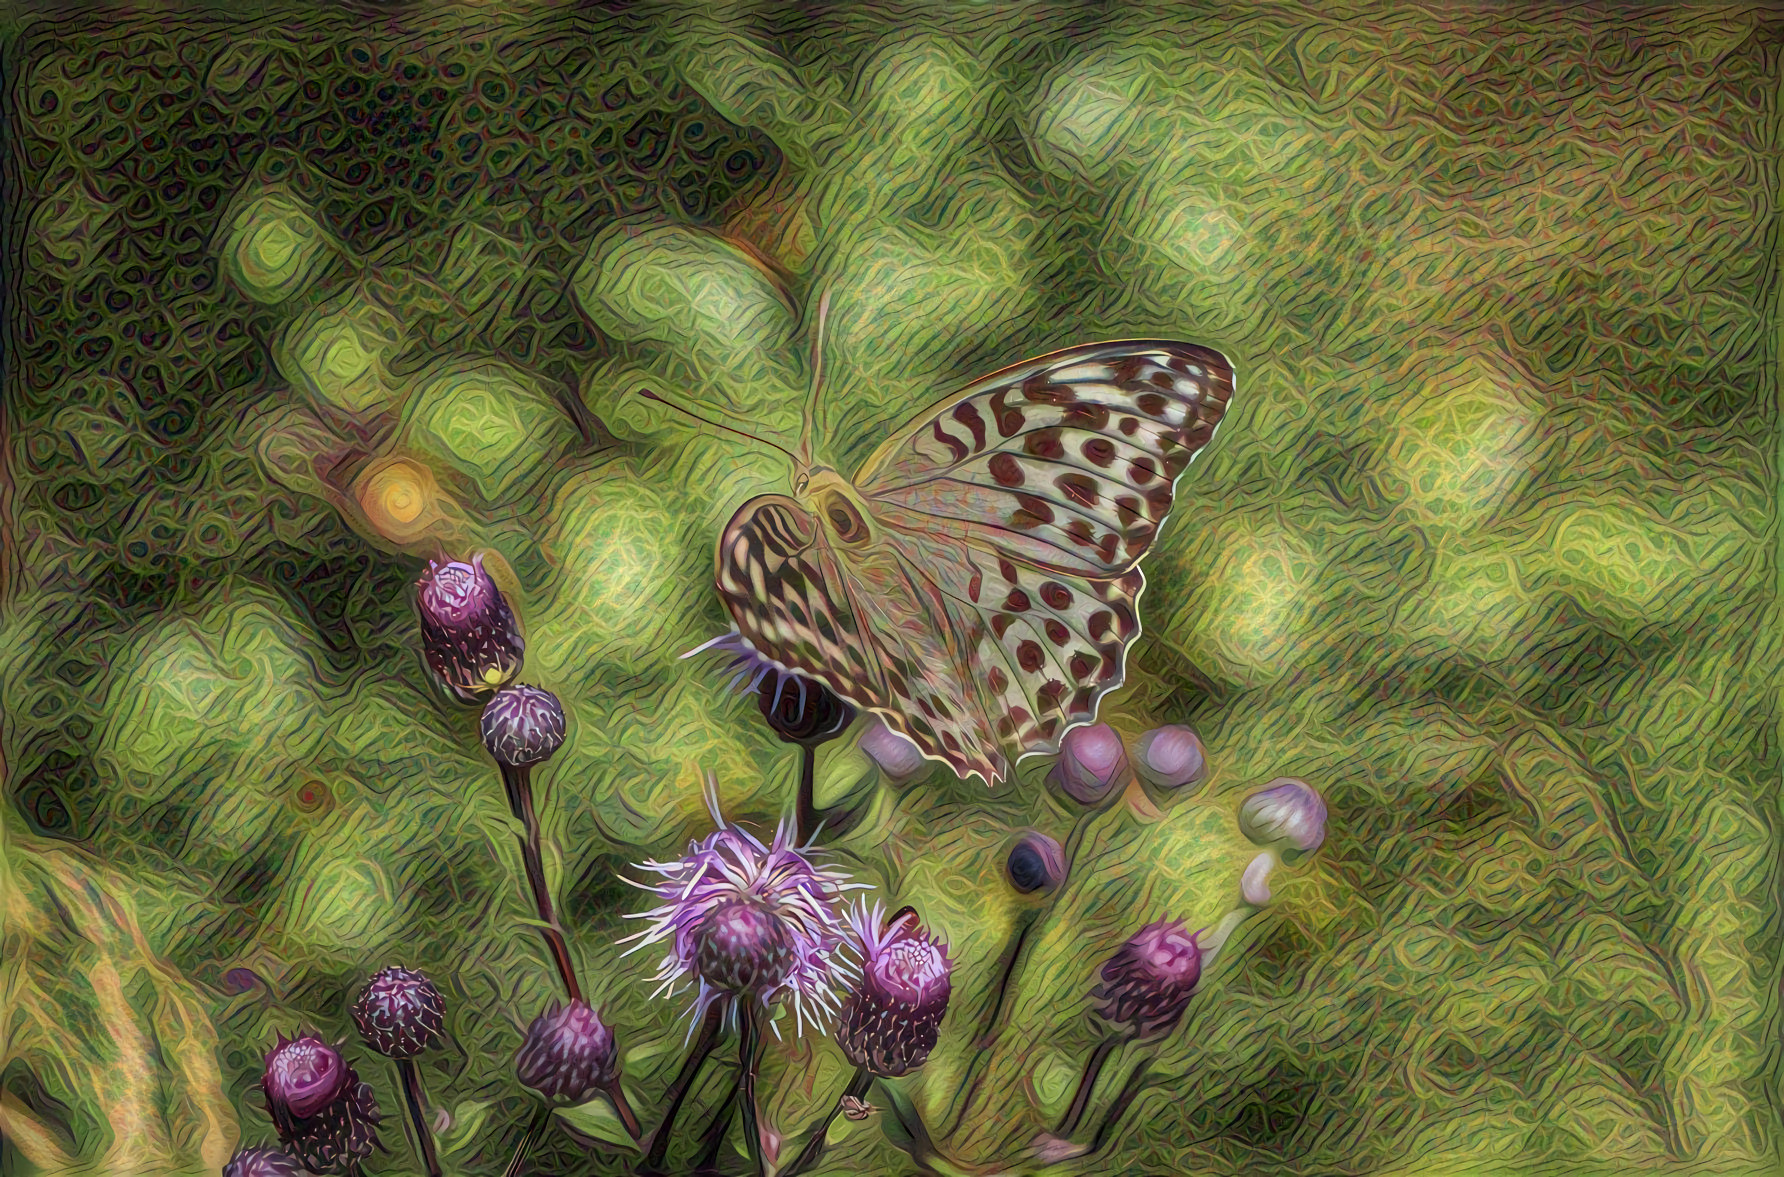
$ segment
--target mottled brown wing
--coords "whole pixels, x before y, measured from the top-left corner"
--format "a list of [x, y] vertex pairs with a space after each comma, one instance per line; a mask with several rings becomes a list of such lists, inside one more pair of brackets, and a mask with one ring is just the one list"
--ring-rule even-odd
[[1034, 359], [985, 378], [937, 405], [877, 449], [855, 481], [871, 512], [879, 547], [896, 555], [903, 573], [936, 599], [948, 621], [947, 645], [963, 659], [957, 675], [967, 693], [962, 700], [1015, 758], [1054, 752], [1067, 729], [1094, 720], [1099, 699], [1124, 681], [1126, 651], [1141, 631], [1138, 604], [1145, 582], [1139, 566], [1174, 504], [1176, 481], [1216, 431], [1234, 391], [1234, 370], [1222, 354], [1197, 345], [1165, 341], [1127, 341], [1078, 347]]

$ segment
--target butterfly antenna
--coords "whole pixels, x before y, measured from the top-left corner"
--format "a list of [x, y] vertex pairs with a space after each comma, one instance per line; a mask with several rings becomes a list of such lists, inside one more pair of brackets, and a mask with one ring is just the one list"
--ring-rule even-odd
[[823, 366], [823, 339], [831, 298], [831, 288], [826, 286], [820, 297], [814, 334], [812, 358], [812, 381], [806, 404], [801, 433], [800, 450], [808, 466], [811, 460], [811, 440], [818, 401], [822, 388]]
[[781, 452], [797, 465], [804, 466], [800, 457], [780, 445], [761, 437], [702, 416], [647, 389], [639, 389], [637, 395], [661, 404], [711, 428], [730, 433], [755, 443], [767, 446]]

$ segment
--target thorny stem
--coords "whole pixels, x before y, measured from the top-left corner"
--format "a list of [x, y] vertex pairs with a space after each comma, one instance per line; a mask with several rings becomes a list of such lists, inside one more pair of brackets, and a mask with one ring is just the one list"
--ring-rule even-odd
[[424, 1099], [419, 1070], [413, 1059], [395, 1059], [398, 1068], [406, 1106], [416, 1134], [418, 1150], [428, 1177], [441, 1177], [441, 1172], [430, 1130], [424, 1114]]
[[820, 1157], [826, 1145], [828, 1131], [843, 1106], [844, 1101], [850, 1097], [860, 1099], [864, 1097], [872, 1083], [873, 1077], [866, 1067], [858, 1067], [844, 1093], [816, 1127], [802, 1150], [791, 1166], [779, 1173], [776, 1177], [793, 1177], [811, 1167]]
[[660, 1171], [665, 1158], [674, 1122], [692, 1085], [717, 1043], [725, 1004], [721, 1001], [712, 1003], [707, 1009], [697, 1041], [664, 1097], [665, 1109], [662, 1120], [652, 1134], [643, 1166], [643, 1172]]
[[1088, 1058], [1078, 1089], [1070, 1106], [1056, 1133], [1059, 1137], [1068, 1137], [1074, 1132], [1082, 1118], [1101, 1072], [1109, 1056], [1121, 1043], [1123, 1035], [1111, 1032], [1103, 1038], [1093, 1050]]
[[745, 1141], [751, 1164], [751, 1171], [759, 1177], [763, 1177], [765, 1171], [756, 1100], [756, 1072], [761, 1042], [756, 1011], [753, 1004], [745, 998], [738, 998], [740, 1033], [739, 1066], [739, 1100]]
[[519, 1177], [530, 1150], [549, 1122], [552, 1111], [550, 1105], [541, 1103], [537, 1109], [519, 1143], [513, 1157], [504, 1172], [504, 1177]]
[[541, 837], [530, 785], [530, 766], [511, 767], [503, 764], [501, 771], [511, 810], [524, 827], [524, 834], [520, 840], [523, 862], [540, 920], [546, 925], [541, 930], [567, 993], [572, 1001], [582, 1001], [582, 995], [564, 936], [556, 924], [554, 909], [545, 879], [540, 845]]

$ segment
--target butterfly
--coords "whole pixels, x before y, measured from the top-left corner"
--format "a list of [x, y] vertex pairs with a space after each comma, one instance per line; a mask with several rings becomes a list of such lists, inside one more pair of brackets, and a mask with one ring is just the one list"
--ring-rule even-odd
[[795, 463], [790, 494], [759, 495], [738, 507], [715, 546], [715, 584], [733, 623], [733, 639], [780, 671], [816, 680], [914, 742], [926, 757], [995, 786], [1024, 757], [1056, 753], [1067, 730], [1093, 722], [1100, 698], [1123, 683], [1127, 650], [1142, 632], [1138, 607], [1145, 583], [1140, 567], [1174, 505], [1176, 481], [1215, 434], [1235, 390], [1235, 369], [1222, 353], [1195, 343], [1129, 339], [1072, 347], [1008, 366], [931, 405], [883, 441], [851, 479], [811, 460], [810, 435], [822, 370], [821, 340], [828, 295], [820, 303], [812, 382], [798, 454], [775, 445]]

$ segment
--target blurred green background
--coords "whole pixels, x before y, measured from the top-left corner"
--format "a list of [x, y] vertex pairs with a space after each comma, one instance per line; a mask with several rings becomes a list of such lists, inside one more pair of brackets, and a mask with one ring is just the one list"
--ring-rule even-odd
[[[272, 1139], [256, 1080], [274, 1031], [344, 1035], [389, 1117], [375, 1174], [411, 1172], [391, 1070], [353, 1040], [346, 1005], [375, 968], [401, 962], [441, 981], [453, 1043], [422, 1062], [450, 1173], [500, 1173], [529, 1111], [511, 1068], [523, 1025], [553, 996], [501, 794], [469, 713], [430, 695], [417, 654], [411, 585], [428, 558], [487, 550], [528, 631], [526, 678], [564, 697], [571, 739], [537, 779], [560, 912], [645, 1110], [681, 1060], [682, 1004], [647, 999], [653, 959], [617, 957], [640, 897], [618, 875], [709, 830], [697, 781], [716, 770], [728, 815], [766, 823], [788, 802], [795, 759], [707, 667], [675, 656], [725, 627], [710, 581], [712, 542], [737, 504], [787, 477], [772, 450], [700, 431], [629, 394], [646, 386], [785, 442], [797, 427], [817, 288], [833, 291], [819, 452], [848, 471], [915, 410], [978, 373], [1061, 345], [1126, 335], [1188, 338], [1233, 357], [1240, 391], [1147, 566], [1146, 630], [1102, 716], [1131, 735], [1162, 721], [1196, 726], [1213, 770], [1194, 797], [1122, 805], [1096, 822], [971, 1105], [950, 1110], [993, 966], [1022, 914], [1000, 871], [1014, 832], [1071, 828], [1034, 762], [996, 793], [935, 773], [877, 799], [837, 856], [892, 903], [914, 902], [954, 946], [961, 978], [935, 1061], [903, 1085], [957, 1169], [1026, 1173], [1028, 1140], [1056, 1120], [1095, 1033], [1085, 1017], [1096, 962], [1148, 919], [1218, 920], [1248, 854], [1231, 816], [1244, 791], [1284, 774], [1312, 781], [1331, 805], [1331, 838], [1222, 958], [1115, 1145], [1063, 1172], [1777, 1172], [1780, 1098], [1776, 497], [1780, 16], [1760, 6], [907, 4], [893, 5], [285, 5], [1, 8], [5, 108], [4, 797], [0, 812], [0, 1171], [216, 1172], [237, 1143]], [[837, 1048], [812, 1037], [770, 1049], [767, 1118], [791, 1139], [843, 1086]], [[909, 1172], [874, 1120], [840, 1123], [825, 1172]], [[534, 1155], [535, 1172], [620, 1171], [558, 1132]], [[850, 790], [871, 768], [849, 740], [822, 753], [820, 798]], [[698, 1092], [690, 1129], [725, 1090], [721, 1067]]]

